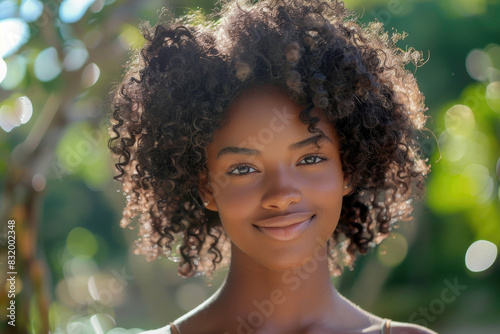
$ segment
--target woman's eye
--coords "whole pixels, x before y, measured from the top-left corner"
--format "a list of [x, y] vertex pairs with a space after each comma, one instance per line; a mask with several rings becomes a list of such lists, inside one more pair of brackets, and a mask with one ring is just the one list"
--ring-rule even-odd
[[[317, 155], [312, 155], [304, 158], [299, 164], [315, 164], [325, 160], [327, 160], [327, 158], [323, 156]], [[305, 163], [302, 163], [303, 162]]]
[[252, 171], [256, 171], [255, 169], [250, 166], [246, 165], [240, 165], [242, 166], [237, 166], [232, 169], [228, 172], [228, 174], [233, 175], [243, 175], [251, 173]]

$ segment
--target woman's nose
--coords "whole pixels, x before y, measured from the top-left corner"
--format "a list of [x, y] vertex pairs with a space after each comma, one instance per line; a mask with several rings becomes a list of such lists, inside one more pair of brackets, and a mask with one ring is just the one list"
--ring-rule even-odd
[[268, 172], [265, 179], [264, 192], [262, 196], [262, 206], [267, 209], [274, 209], [285, 210], [292, 204], [297, 203], [301, 201], [302, 195], [296, 179], [293, 176], [291, 172], [287, 171], [283, 168], [278, 168], [273, 171]]

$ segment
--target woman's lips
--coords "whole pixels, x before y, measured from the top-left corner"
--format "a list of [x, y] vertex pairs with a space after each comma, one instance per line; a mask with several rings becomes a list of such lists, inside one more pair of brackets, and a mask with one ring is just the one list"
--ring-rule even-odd
[[313, 216], [308, 219], [304, 221], [297, 223], [284, 227], [268, 227], [254, 226], [257, 228], [269, 237], [276, 240], [281, 241], [287, 241], [295, 239], [297, 237], [306, 229], [311, 225], [312, 221], [315, 216]]

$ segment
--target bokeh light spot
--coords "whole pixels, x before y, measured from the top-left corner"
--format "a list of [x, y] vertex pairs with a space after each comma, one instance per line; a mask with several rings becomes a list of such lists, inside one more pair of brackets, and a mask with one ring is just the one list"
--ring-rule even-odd
[[58, 302], [59, 302], [66, 306], [74, 306], [74, 302], [69, 295], [68, 289], [67, 288], [67, 284], [66, 280], [62, 280], [57, 283], [57, 284], [54, 289], [54, 292]]
[[11, 107], [6, 105], [2, 105], [0, 108], [0, 126], [5, 132], [9, 132], [14, 128], [19, 125], [17, 117], [15, 116], [14, 109]]
[[480, 15], [485, 13], [487, 9], [487, 0], [452, 0], [450, 2], [456, 11], [463, 16], [467, 16]]
[[[486, 49], [493, 63], [493, 67], [498, 70], [500, 69], [500, 46], [494, 43], [487, 45]], [[498, 81], [496, 80], [491, 80], [494, 81]]]
[[478, 203], [483, 203], [490, 199], [493, 192], [494, 184], [492, 179], [489, 174], [489, 170], [485, 166], [477, 164], [469, 164], [464, 170], [462, 174], [467, 182], [468, 183], [463, 185], [468, 189], [469, 195], [475, 197]]
[[19, 48], [27, 42], [29, 38], [29, 28], [25, 21], [17, 18], [7, 18], [9, 19], [0, 20], [0, 57], [5, 58], [11, 55], [16, 52]]
[[82, 321], [77, 321], [73, 322], [70, 322], [67, 326], [67, 333], [93, 333], [93, 328], [92, 330], [91, 325], [86, 323]]
[[494, 111], [500, 113], [500, 82], [496, 81], [491, 83], [487, 86], [485, 95], [488, 106]]
[[59, 8], [59, 15], [62, 22], [67, 23], [74, 23], [80, 20], [88, 9], [94, 2], [96, 0], [64, 0], [61, 4]]
[[480, 81], [486, 81], [489, 77], [489, 71], [492, 66], [492, 62], [488, 54], [482, 50], [476, 49], [472, 49], [474, 50], [470, 51], [466, 58], [466, 67], [469, 74], [473, 79]]
[[70, 71], [75, 71], [81, 68], [86, 62], [88, 58], [88, 52], [83, 42], [79, 40], [73, 40], [66, 43], [69, 45], [65, 49], [66, 56], [63, 61], [63, 66], [65, 70]]
[[120, 45], [124, 50], [128, 50], [130, 48], [141, 48], [144, 44], [144, 39], [139, 29], [132, 25], [124, 25], [122, 29], [122, 33], [118, 36], [118, 40]]
[[93, 13], [97, 13], [101, 11], [104, 8], [105, 2], [104, 0], [97, 0], [91, 5], [90, 9]]
[[15, 109], [21, 123], [21, 124], [25, 124], [31, 119], [33, 112], [33, 107], [31, 102], [29, 98], [25, 96], [23, 96], [16, 99], [15, 105]]
[[106, 274], [97, 274], [89, 277], [87, 284], [89, 293], [93, 300], [97, 301], [104, 305], [112, 307], [116, 306], [124, 302], [126, 289], [124, 283], [120, 281], [120, 279], [112, 275]]
[[[15, 290], [15, 294], [18, 294], [23, 291], [23, 283], [21, 277], [17, 276], [15, 278], [15, 282], [14, 286]], [[2, 285], [1, 288], [6, 294], [9, 292], [10, 288], [10, 285], [7, 281], [6, 283], [3, 287]]]
[[377, 250], [377, 257], [382, 264], [388, 267], [392, 267], [398, 265], [403, 261], [407, 254], [408, 248], [408, 244], [406, 238], [402, 235], [398, 233], [393, 233], [380, 244]]
[[13, 17], [15, 14], [17, 9], [17, 5], [16, 1], [8, 0], [2, 0], [4, 1], [0, 1], [0, 19], [3, 19]]
[[0, 57], [0, 84], [3, 81], [7, 74], [7, 65], [3, 58]]
[[30, 120], [32, 115], [33, 109], [32, 104], [29, 98], [25, 96], [17, 98], [14, 104], [14, 107], [7, 105], [2, 105], [0, 108], [0, 126], [4, 131], [9, 132], [14, 128], [26, 123]]
[[18, 86], [22, 82], [25, 77], [26, 73], [26, 68], [27, 62], [25, 57], [20, 55], [16, 55], [11, 57], [5, 61], [7, 68], [6, 76], [2, 82], [1, 80], [0, 87], [5, 90], [12, 90]]
[[88, 277], [94, 274], [98, 269], [96, 262], [92, 259], [87, 256], [83, 255], [84, 256], [76, 256], [70, 260], [66, 260], [63, 266], [63, 272], [65, 277], [75, 279], [71, 282], [79, 285], [82, 284], [86, 284]]
[[496, 165], [496, 173], [498, 178], [500, 179], [500, 158], [499, 158]]
[[467, 106], [458, 104], [453, 106], [446, 112], [445, 119], [445, 125], [450, 134], [455, 135], [465, 135], [469, 134], [473, 131], [475, 124], [475, 119], [472, 110]]
[[60, 74], [62, 69], [58, 59], [58, 55], [56, 49], [52, 46], [41, 51], [37, 56], [34, 63], [34, 72], [36, 76], [40, 81], [45, 82], [51, 81], [55, 78]]
[[466, 266], [470, 271], [475, 272], [480, 272], [485, 270], [489, 268], [494, 262], [497, 256], [497, 246], [490, 241], [482, 240], [478, 240], [471, 245], [468, 249], [466, 253], [465, 260]]
[[84, 69], [82, 73], [82, 86], [86, 88], [88, 88], [92, 86], [98, 81], [100, 74], [100, 70], [98, 66], [94, 63], [89, 63]]
[[467, 150], [468, 141], [465, 137], [457, 135], [458, 136], [450, 136], [443, 149], [444, 151], [444, 155], [448, 161], [454, 162], [459, 160], [464, 157]]
[[97, 286], [95, 281], [95, 277], [93, 274], [88, 280], [88, 288], [90, 295], [94, 300], [98, 301], [99, 299], [99, 294], [97, 288]]
[[82, 256], [91, 257], [96, 254], [98, 248], [98, 244], [96, 239], [94, 235], [88, 230], [84, 228], [80, 227], [76, 227], [68, 234], [66, 242], [66, 246], [69, 252], [74, 256]]
[[33, 22], [37, 20], [41, 15], [43, 12], [44, 6], [43, 8], [43, 3], [42, 3], [38, 0], [24, 0], [21, 5], [20, 10], [21, 17], [28, 22]]
[[46, 186], [46, 180], [43, 174], [38, 173], [34, 175], [32, 179], [32, 186], [35, 191], [40, 192], [44, 190]]
[[[58, 301], [54, 301], [50, 303], [49, 310], [49, 321], [50, 325], [55, 327], [61, 324], [66, 324], [73, 314], [70, 308]], [[55, 330], [52, 334], [63, 334], [62, 331]]]
[[101, 313], [93, 315], [90, 319], [90, 322], [94, 331], [93, 332], [93, 333], [100, 334], [104, 334], [106, 333], [114, 327], [116, 326], [116, 323], [114, 318], [108, 314], [102, 313]]

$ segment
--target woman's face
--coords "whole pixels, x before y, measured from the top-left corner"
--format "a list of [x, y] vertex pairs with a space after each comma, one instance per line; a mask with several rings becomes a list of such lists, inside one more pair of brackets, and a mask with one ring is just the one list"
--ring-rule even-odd
[[[325, 135], [311, 134], [299, 118], [299, 112], [304, 109], [275, 87], [258, 87], [247, 91], [238, 98], [228, 111], [227, 122], [214, 133], [213, 141], [207, 146], [208, 183], [205, 176], [201, 178], [200, 191], [203, 200], [208, 202], [207, 209], [218, 212], [223, 226], [233, 244], [241, 254], [270, 269], [283, 270], [302, 265], [315, 251], [322, 242], [326, 243], [336, 228], [341, 210], [343, 196], [347, 193], [336, 136], [333, 126], [315, 110], [313, 115], [322, 117], [317, 126]], [[316, 138], [319, 148], [314, 143]]]

